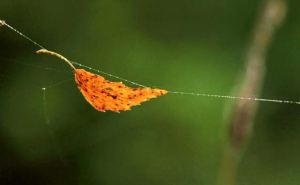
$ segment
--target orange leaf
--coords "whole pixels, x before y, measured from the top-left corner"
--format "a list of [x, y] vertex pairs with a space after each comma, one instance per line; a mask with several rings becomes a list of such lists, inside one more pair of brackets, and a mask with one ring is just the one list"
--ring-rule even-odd
[[159, 96], [163, 95], [167, 93], [167, 91], [159, 89], [143, 88], [131, 88], [126, 86], [121, 82], [111, 82], [105, 79], [101, 76], [88, 72], [82, 69], [75, 69], [75, 81], [79, 89], [87, 101], [96, 109], [100, 111], [104, 112], [108, 110], [116, 112], [129, 110], [133, 106], [140, 105], [140, 103]]
[[55, 52], [45, 49], [41, 49], [35, 52], [41, 54], [46, 54], [51, 55], [57, 57], [61, 59], [71, 67], [75, 75], [75, 81], [79, 89], [84, 97], [93, 107], [99, 111], [106, 112], [104, 111], [108, 110], [116, 112], [129, 110], [133, 106], [140, 105], [140, 103], [159, 96], [166, 94], [167, 92], [166, 90], [156, 89], [152, 89], [147, 87], [143, 88], [131, 88], [126, 86], [121, 82], [111, 82], [105, 79], [101, 76], [88, 72], [82, 69], [76, 69], [72, 63], [68, 59], [61, 55]]

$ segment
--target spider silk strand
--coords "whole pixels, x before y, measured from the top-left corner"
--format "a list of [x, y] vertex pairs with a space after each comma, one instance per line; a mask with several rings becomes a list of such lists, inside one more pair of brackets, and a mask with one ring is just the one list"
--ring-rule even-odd
[[[233, 96], [226, 95], [210, 94], [203, 93], [189, 92], [171, 91], [167, 91], [171, 94], [185, 95], [196, 96], [206, 97], [222, 99], [234, 99], [250, 101], [268, 102], [284, 104], [291, 104], [300, 105], [300, 101], [289, 100], [283, 99], [277, 99], [261, 98], [253, 97]], [[127, 82], [136, 86], [144, 88], [147, 87], [147, 86], [134, 82], [118, 76], [87, 66], [77, 62], [71, 61], [71, 63], [80, 67], [82, 67], [93, 71], [113, 78]], [[36, 46], [41, 49], [47, 49], [32, 39], [5, 22], [6, 21], [0, 20], [1, 25], [3, 25], [7, 27]], [[45, 91], [43, 88], [43, 93], [45, 93]]]

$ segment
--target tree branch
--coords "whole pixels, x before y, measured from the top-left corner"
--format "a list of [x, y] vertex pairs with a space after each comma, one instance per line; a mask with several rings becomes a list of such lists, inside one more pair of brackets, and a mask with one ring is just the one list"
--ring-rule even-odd
[[[245, 72], [241, 79], [242, 79], [240, 87], [238, 91], [238, 96], [249, 97], [258, 97], [263, 84], [265, 72], [267, 51], [271, 42], [275, 32], [283, 21], [286, 13], [286, 4], [284, 0], [266, 0], [255, 25], [251, 41], [246, 55], [245, 64]], [[229, 125], [229, 142], [224, 152], [224, 157], [222, 163], [220, 175], [220, 184], [229, 185], [234, 184], [238, 163], [241, 156], [241, 152], [247, 142], [247, 138], [251, 135], [251, 131], [253, 126], [253, 119], [255, 116], [258, 105], [258, 103], [253, 101], [238, 100], [233, 104]]]

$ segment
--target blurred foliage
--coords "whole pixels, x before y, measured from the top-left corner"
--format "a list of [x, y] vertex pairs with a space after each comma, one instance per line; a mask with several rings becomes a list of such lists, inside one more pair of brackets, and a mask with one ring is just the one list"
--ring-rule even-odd
[[[36, 47], [6, 28], [0, 27], [0, 85], [1, 89], [0, 94], [0, 184], [44, 184], [58, 185], [75, 184], [89, 185], [100, 184], [110, 185], [123, 184], [167, 185], [216, 184], [224, 142], [227, 135], [226, 119], [226, 108], [232, 102], [225, 100], [171, 94], [146, 103], [130, 111], [119, 114], [109, 112], [99, 113], [86, 103], [72, 81], [72, 75], [67, 66], [58, 60], [34, 54]], [[256, 16], [262, 1], [214, 0], [161, 1], [157, 0], [103, 0], [79, 1], [63, 0], [40, 1], [0, 0], [0, 17], [49, 49], [59, 52], [72, 60], [146, 85], [179, 91], [230, 94], [238, 81], [237, 76], [242, 72], [245, 54]], [[300, 123], [299, 106], [268, 103], [262, 103], [258, 112], [254, 134], [240, 166], [238, 184], [245, 185], [261, 184], [268, 185], [295, 185], [300, 182], [299, 155]], [[276, 36], [269, 53], [267, 66], [268, 70], [262, 96], [272, 98], [298, 99], [300, 94], [299, 79], [296, 75], [300, 68], [300, 24], [299, 0], [288, 0], [289, 11], [286, 21]], [[50, 125], [45, 123], [43, 93], [42, 88], [70, 78], [70, 81], [46, 89], [47, 113], [50, 119]]]

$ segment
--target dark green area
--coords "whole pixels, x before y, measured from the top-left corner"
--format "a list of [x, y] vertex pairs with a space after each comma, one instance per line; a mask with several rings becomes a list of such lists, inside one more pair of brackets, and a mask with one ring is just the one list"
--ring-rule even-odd
[[[103, 113], [95, 111], [83, 98], [73, 83], [71, 72], [65, 64], [55, 58], [35, 55], [36, 47], [5, 27], [0, 27], [0, 34], [0, 185], [33, 185], [37, 184], [50, 185], [142, 185], [210, 185], [216, 183], [225, 139], [227, 135], [226, 111], [232, 102], [228, 100], [170, 94], [143, 104], [130, 111], [119, 114], [109, 112]], [[164, 88], [169, 90], [229, 95], [237, 84], [239, 75], [242, 71], [247, 47], [258, 10], [262, 1], [230, 0], [96, 0], [87, 1], [55, 0], [48, 1], [20, 0], [0, 0], [0, 17], [47, 48], [59, 52], [72, 60], [146, 85]], [[269, 103], [261, 103], [255, 123], [254, 133], [238, 170], [238, 185], [297, 185], [300, 181], [300, 144], [300, 106]], [[285, 22], [277, 34], [268, 53], [266, 80], [261, 97], [292, 99], [299, 100], [300, 89], [298, 73], [300, 69], [300, 2], [295, 0], [288, 1], [289, 10]], [[42, 87], [47, 87], [65, 80], [71, 80], [59, 85], [47, 88], [46, 93], [47, 102], [43, 101]], [[50, 125], [45, 122], [44, 103], [47, 103], [47, 115], [50, 120]]]

